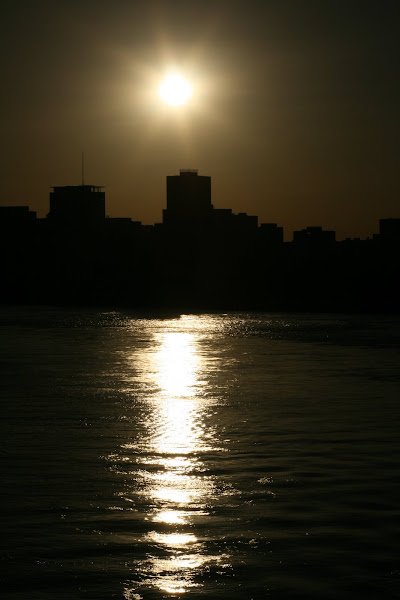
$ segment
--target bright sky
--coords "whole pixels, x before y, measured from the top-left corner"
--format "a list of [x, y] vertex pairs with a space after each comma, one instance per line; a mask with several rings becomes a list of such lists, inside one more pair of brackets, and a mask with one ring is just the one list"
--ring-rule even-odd
[[[128, 216], [146, 223], [160, 222], [165, 200], [165, 177], [184, 168], [198, 168], [200, 174], [212, 176], [213, 206], [258, 215], [261, 222], [277, 222], [289, 232], [312, 224], [338, 230], [338, 238], [376, 233], [380, 217], [400, 217], [399, 202], [399, 41], [395, 2], [384, 0], [378, 3], [337, 0], [224, 1], [79, 0], [4, 0], [0, 9], [2, 94], [1, 127], [1, 204], [28, 204], [42, 216], [47, 213], [49, 186], [80, 184], [81, 151], [85, 153], [85, 182], [106, 186], [107, 213], [113, 216]], [[158, 91], [163, 78], [174, 71], [193, 85], [192, 97], [183, 106], [170, 106], [161, 100]]]

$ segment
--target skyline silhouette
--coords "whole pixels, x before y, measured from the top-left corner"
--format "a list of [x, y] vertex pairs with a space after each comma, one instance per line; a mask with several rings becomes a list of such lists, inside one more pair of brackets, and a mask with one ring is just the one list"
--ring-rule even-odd
[[259, 223], [257, 216], [234, 212], [229, 208], [215, 208], [211, 200], [211, 177], [198, 174], [195, 169], [182, 169], [178, 175], [168, 175], [166, 201], [162, 222], [149, 226], [131, 218], [106, 218], [106, 197], [103, 187], [89, 184], [77, 186], [55, 186], [50, 193], [48, 217], [40, 219], [26, 206], [0, 207], [0, 220], [3, 260], [1, 301], [6, 303], [87, 304], [103, 304], [195, 310], [216, 309], [355, 311], [397, 312], [400, 307], [400, 292], [398, 281], [400, 250], [400, 218], [380, 219], [378, 232], [371, 238], [336, 241], [336, 232], [316, 225], [294, 232], [292, 241], [285, 243], [281, 224]]
[[[89, 222], [97, 220], [108, 219], [121, 223], [130, 221], [148, 228], [153, 226], [157, 228], [160, 224], [158, 220], [151, 224], [146, 224], [129, 216], [113, 217], [105, 201], [106, 186], [102, 185], [85, 184], [83, 180], [83, 155], [82, 158], [82, 183], [77, 185], [58, 185], [50, 186], [49, 205], [44, 218], [71, 223], [78, 217]], [[290, 240], [284, 225], [268, 222], [259, 222], [259, 215], [249, 215], [244, 211], [234, 214], [232, 208], [218, 208], [211, 204], [211, 176], [198, 175], [198, 169], [186, 168], [179, 170], [179, 175], [166, 175], [167, 208], [162, 209], [162, 218], [161, 223], [168, 225], [168, 215], [173, 215], [174, 209], [168, 209], [168, 187], [172, 188], [174, 180], [179, 180], [180, 176], [196, 175], [198, 181], [208, 181], [208, 200], [203, 201], [203, 210], [207, 204], [216, 223], [221, 223], [230, 215], [231, 220], [247, 220], [248, 224], [253, 220], [253, 226], [259, 226], [264, 231], [269, 231], [272, 236], [272, 228], [278, 228], [280, 241], [294, 241], [301, 239], [302, 235], [308, 235], [313, 231], [322, 230], [327, 234], [323, 224], [307, 224], [304, 228], [292, 231]], [[43, 220], [32, 207], [25, 204], [9, 204], [1, 203], [0, 210], [2, 219], [14, 221]], [[356, 235], [352, 235], [345, 238], [338, 239], [336, 229], [329, 232], [335, 241], [368, 240], [379, 235], [375, 226], [372, 232], [363, 238]], [[397, 216], [391, 215], [377, 220], [376, 226], [382, 221], [393, 223], [392, 232], [397, 231]], [[196, 204], [198, 193], [195, 188], [189, 186], [185, 193], [191, 193], [190, 211]], [[184, 214], [189, 208], [178, 202], [179, 209], [177, 213]], [[200, 223], [200, 214], [195, 211], [193, 215]]]
[[[380, 227], [378, 232], [376, 226], [371, 233], [363, 238], [356, 235], [351, 235], [345, 238], [338, 239], [336, 230], [326, 230], [322, 224], [306, 224], [304, 228], [292, 231], [290, 240], [284, 225], [270, 222], [260, 222], [258, 215], [249, 215], [243, 211], [235, 214], [232, 208], [218, 208], [211, 204], [211, 176], [198, 175], [198, 169], [189, 168], [179, 169], [179, 175], [166, 175], [166, 187], [167, 207], [162, 210], [162, 220], [147, 224], [128, 216], [113, 217], [105, 201], [106, 186], [102, 185], [84, 184], [82, 167], [82, 183], [77, 185], [62, 185], [50, 186], [49, 205], [44, 218], [64, 223], [73, 222], [81, 219], [89, 224], [106, 219], [111, 220], [116, 223], [131, 222], [148, 228], [171, 224], [176, 220], [183, 226], [186, 220], [190, 221], [188, 210], [199, 226], [205, 223], [204, 219], [207, 214], [217, 224], [221, 224], [228, 219], [232, 220], [247, 222], [248, 226], [259, 226], [265, 233], [268, 229], [270, 235], [275, 235], [271, 232], [277, 227], [279, 241], [284, 242], [297, 241], [313, 232], [316, 236], [318, 231], [323, 231], [323, 235], [331, 236], [333, 241], [357, 241], [373, 239], [381, 234]], [[0, 205], [0, 214], [2, 219], [10, 222], [43, 220], [32, 207], [25, 204], [4, 204]], [[179, 181], [183, 175], [186, 182], [192, 180], [191, 175], [195, 175], [197, 183], [201, 182], [204, 194], [203, 208], [196, 211], [201, 194], [197, 190], [198, 186], [185, 185], [184, 190], [190, 202], [186, 205], [179, 200], [181, 193], [178, 186], [174, 186], [174, 181]], [[377, 225], [383, 222], [394, 224], [390, 228], [392, 235], [396, 235], [399, 218], [393, 215], [377, 219]], [[175, 187], [174, 193], [169, 195], [177, 197], [176, 208], [169, 207], [168, 194], [168, 189]]]
[[[337, 232], [337, 239], [373, 236], [379, 219], [396, 216], [400, 189], [398, 173], [400, 123], [398, 113], [400, 86], [396, 76], [400, 59], [396, 6], [391, 0], [383, 0], [378, 6], [352, 1], [344, 8], [340, 3], [284, 0], [278, 3], [258, 0], [246, 4], [238, 0], [217, 0], [204, 6], [195, 0], [116, 0], [112, 4], [91, 0], [81, 3], [40, 0], [40, 5], [24, 0], [3, 7], [0, 65], [3, 74], [1, 124], [2, 205], [30, 205], [41, 218], [47, 214], [47, 192], [49, 184], [80, 182], [80, 153], [84, 150], [89, 180], [106, 186], [111, 217], [129, 217], [150, 225], [158, 220], [162, 209], [165, 173], [174, 173], [177, 166], [197, 166], [202, 173], [212, 174], [215, 205], [258, 216], [261, 222], [283, 223], [287, 234], [316, 224]], [[172, 68], [192, 84], [192, 97], [182, 106], [167, 106], [158, 95], [159, 85]]]

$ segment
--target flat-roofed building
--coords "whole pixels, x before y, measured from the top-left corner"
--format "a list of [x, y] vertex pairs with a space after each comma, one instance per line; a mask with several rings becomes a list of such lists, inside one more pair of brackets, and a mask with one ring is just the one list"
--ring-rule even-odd
[[209, 220], [213, 207], [211, 203], [211, 177], [207, 176], [199, 176], [197, 170], [191, 169], [181, 170], [179, 175], [167, 176], [167, 207], [163, 212], [163, 224], [170, 226], [179, 226], [181, 225], [194, 226], [203, 224]]
[[5, 225], [15, 224], [16, 225], [20, 224], [31, 223], [36, 220], [36, 212], [30, 210], [28, 206], [0, 206], [0, 224]]
[[105, 194], [103, 186], [84, 185], [78, 186], [54, 186], [50, 194], [50, 210], [47, 216], [49, 220], [67, 224], [88, 225], [101, 223], [105, 218]]

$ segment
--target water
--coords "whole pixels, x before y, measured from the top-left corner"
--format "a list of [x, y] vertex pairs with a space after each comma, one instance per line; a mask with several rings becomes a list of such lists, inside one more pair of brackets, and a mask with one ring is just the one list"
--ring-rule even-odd
[[242, 314], [142, 317], [128, 313], [1, 308], [0, 312], [2, 439], [2, 597], [18, 600], [41, 599], [145, 600], [178, 598], [245, 599], [400, 598], [399, 513], [400, 317]]

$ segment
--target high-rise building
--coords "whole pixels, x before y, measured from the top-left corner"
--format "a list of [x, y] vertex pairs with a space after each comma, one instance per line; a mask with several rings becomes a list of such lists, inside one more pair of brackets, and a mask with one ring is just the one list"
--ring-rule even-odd
[[199, 176], [197, 170], [180, 170], [180, 174], [173, 176], [167, 176], [167, 207], [163, 212], [163, 223], [169, 226], [177, 226], [181, 225], [190, 226], [197, 226], [203, 224], [210, 219], [213, 208], [211, 201], [211, 177], [207, 176]]
[[61, 224], [92, 225], [102, 222], [105, 218], [105, 194], [103, 186], [83, 185], [78, 186], [61, 186], [53, 187], [50, 193], [50, 211], [47, 216], [51, 221], [55, 221]]

